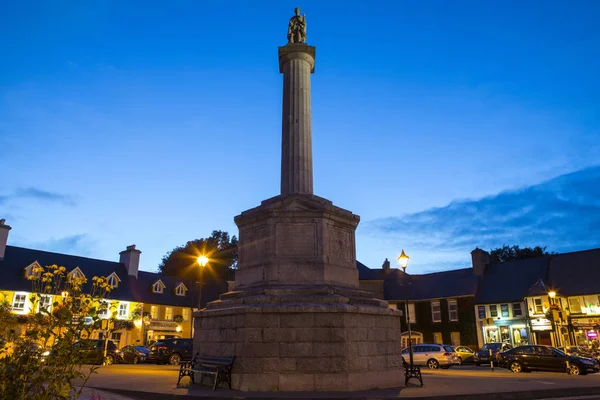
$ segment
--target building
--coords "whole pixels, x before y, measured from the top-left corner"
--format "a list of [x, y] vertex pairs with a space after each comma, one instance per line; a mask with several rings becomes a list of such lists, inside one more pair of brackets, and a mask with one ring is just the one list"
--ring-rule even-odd
[[[148, 344], [159, 339], [173, 337], [192, 338], [192, 311], [198, 308], [196, 283], [154, 273], [138, 270], [141, 252], [135, 245], [129, 246], [120, 253], [118, 262], [101, 260], [12, 246], [7, 245], [8, 233], [11, 228], [0, 219], [0, 270], [2, 274], [0, 280], [0, 301], [7, 302], [16, 314], [28, 314], [30, 310], [29, 296], [32, 291], [32, 283], [26, 278], [33, 273], [33, 267], [55, 265], [64, 266], [69, 276], [84, 277], [88, 279], [88, 286], [94, 276], [106, 277], [109, 284], [113, 287], [106, 302], [117, 314], [117, 327], [111, 331], [110, 338], [120, 347], [129, 344]], [[224, 288], [208, 284], [203, 293], [203, 304], [218, 297], [218, 292], [226, 291], [226, 283]], [[42, 296], [39, 307], [46, 307], [50, 312], [53, 304], [62, 295], [58, 294], [53, 296]], [[102, 338], [106, 331], [100, 330], [92, 332], [92, 338]]]
[[[478, 277], [471, 268], [453, 270], [427, 274], [412, 275], [395, 268], [390, 268], [390, 263], [386, 260], [381, 269], [370, 269], [358, 262], [359, 277], [361, 288], [371, 291], [376, 297], [381, 294], [383, 299], [389, 302], [390, 306], [404, 311], [406, 316], [406, 301], [408, 301], [408, 314], [410, 318], [412, 343], [439, 343], [455, 345], [459, 344], [476, 347], [477, 341], [475, 318], [473, 312], [474, 298], [477, 286]], [[405, 317], [401, 321], [402, 326], [401, 345], [405, 348], [408, 344], [408, 327]]]

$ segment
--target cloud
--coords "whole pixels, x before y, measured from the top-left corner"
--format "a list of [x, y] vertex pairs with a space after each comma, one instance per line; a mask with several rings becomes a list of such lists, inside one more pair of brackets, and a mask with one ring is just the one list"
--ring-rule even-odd
[[31, 244], [26, 247], [41, 249], [54, 252], [69, 254], [75, 254], [79, 256], [85, 256], [92, 253], [93, 244], [87, 234], [78, 234], [59, 238], [52, 238], [48, 240]]
[[0, 205], [16, 200], [31, 199], [45, 202], [58, 203], [68, 206], [73, 206], [77, 205], [73, 196], [56, 193], [30, 187], [18, 189], [7, 195], [0, 195]]
[[428, 209], [417, 213], [374, 220], [365, 223], [365, 233], [384, 242], [402, 243], [404, 247], [418, 253], [422, 268], [429, 270], [449, 269], [449, 263], [454, 263], [454, 268], [468, 265], [470, 260], [469, 252], [476, 247], [488, 250], [506, 244], [524, 246], [547, 246], [549, 251], [565, 252], [600, 247], [600, 237], [597, 232], [600, 225], [600, 166], [595, 166], [564, 175], [536, 185], [516, 190], [506, 191], [493, 196], [477, 199], [456, 200], [444, 207]]

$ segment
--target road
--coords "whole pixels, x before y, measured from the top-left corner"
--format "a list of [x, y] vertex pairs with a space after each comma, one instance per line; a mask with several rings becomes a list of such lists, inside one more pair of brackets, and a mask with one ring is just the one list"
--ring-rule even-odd
[[[537, 372], [516, 374], [504, 369], [496, 369], [492, 372], [489, 367], [461, 366], [445, 370], [423, 370], [424, 387], [412, 387], [363, 392], [362, 397], [422, 397], [463, 394], [480, 395], [491, 393], [542, 390], [537, 398], [557, 397], [551, 393], [557, 389], [574, 388], [569, 400], [600, 400], [600, 395], [590, 396], [589, 388], [600, 387], [600, 374], [592, 374], [584, 376], [571, 376], [560, 373]], [[100, 367], [97, 374], [92, 375], [87, 386], [102, 389], [130, 390], [149, 393], [153, 395], [139, 397], [158, 399], [177, 397], [185, 395], [225, 397], [239, 396], [240, 392], [232, 391], [222, 388], [213, 393], [207, 385], [201, 386], [197, 384], [188, 386], [189, 378], [184, 378], [185, 387], [177, 387], [178, 367], [148, 364], [128, 365], [121, 364]], [[310, 398], [319, 398], [318, 394], [312, 393]], [[588, 390], [585, 394], [576, 390]]]

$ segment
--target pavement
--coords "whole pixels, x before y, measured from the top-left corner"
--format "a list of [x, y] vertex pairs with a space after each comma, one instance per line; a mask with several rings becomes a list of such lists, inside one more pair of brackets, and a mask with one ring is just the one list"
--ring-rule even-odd
[[600, 373], [583, 376], [570, 376], [566, 374], [538, 372], [515, 374], [507, 370], [497, 368], [492, 372], [489, 368], [470, 366], [454, 367], [448, 370], [423, 370], [424, 387], [411, 385], [390, 389], [382, 389], [348, 393], [344, 392], [330, 392], [326, 393], [306, 392], [279, 393], [275, 392], [242, 392], [219, 387], [215, 392], [208, 385], [190, 384], [188, 378], [183, 378], [181, 387], [177, 387], [178, 367], [146, 364], [122, 365], [101, 366], [99, 373], [91, 376], [86, 386], [86, 392], [81, 400], [141, 400], [148, 399], [157, 400], [178, 399], [182, 400], [195, 399], [288, 399], [298, 400], [303, 399], [353, 399], [418, 399], [434, 397], [438, 400], [458, 399], [463, 400], [480, 399], [484, 396], [489, 399], [512, 400], [545, 399], [567, 397], [573, 399], [600, 399]]

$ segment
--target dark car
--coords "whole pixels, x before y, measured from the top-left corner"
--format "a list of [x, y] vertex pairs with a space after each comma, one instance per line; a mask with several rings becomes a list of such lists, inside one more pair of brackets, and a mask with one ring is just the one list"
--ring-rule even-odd
[[148, 347], [142, 346], [129, 345], [122, 348], [121, 351], [124, 363], [131, 363], [136, 364], [141, 362], [145, 362], [151, 350]]
[[511, 349], [513, 347], [507, 343], [494, 342], [496, 343], [488, 343], [486, 344], [474, 354], [474, 361], [475, 365], [479, 366], [482, 364], [490, 363], [492, 361], [496, 361], [497, 354], [504, 351]]
[[[104, 360], [105, 365], [110, 365], [114, 363], [118, 363], [122, 362], [122, 354], [112, 340], [106, 341], [102, 339], [83, 339], [74, 343], [73, 346], [78, 350], [82, 362], [86, 364], [102, 364]], [[104, 352], [105, 342], [106, 344], [106, 358], [104, 359]]]
[[577, 356], [568, 355], [555, 348], [549, 346], [533, 345], [526, 345], [517, 347], [499, 354], [498, 361], [501, 367], [507, 368], [516, 373], [537, 370], [542, 371], [567, 372], [567, 360], [571, 375], [576, 375], [585, 374], [589, 372], [599, 372], [599, 366], [594, 360]]
[[150, 348], [150, 352], [147, 358], [147, 361], [159, 364], [167, 363], [173, 365], [177, 365], [182, 361], [187, 361], [192, 359], [193, 355], [193, 339], [187, 339], [171, 338], [169, 339], [163, 339], [153, 344]]
[[600, 364], [600, 354], [591, 350], [582, 347], [576, 346], [569, 346], [567, 347], [560, 347], [557, 349], [570, 355], [573, 355], [585, 358], [589, 358], [593, 359]]

